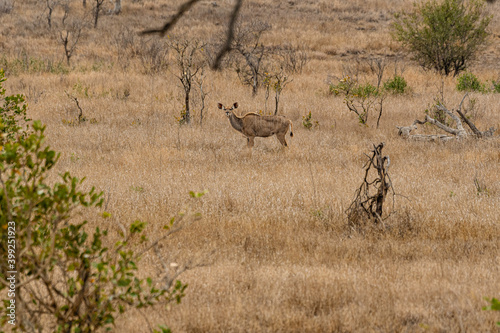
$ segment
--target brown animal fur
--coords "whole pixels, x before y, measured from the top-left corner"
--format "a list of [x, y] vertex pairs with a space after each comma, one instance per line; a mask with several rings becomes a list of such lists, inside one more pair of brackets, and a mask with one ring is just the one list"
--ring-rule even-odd
[[250, 112], [241, 117], [236, 115], [233, 110], [238, 107], [238, 103], [234, 103], [232, 107], [228, 109], [219, 103], [217, 108], [224, 110], [233, 128], [240, 132], [247, 137], [247, 146], [251, 149], [254, 145], [254, 137], [267, 137], [275, 135], [279, 141], [284, 147], [288, 147], [285, 136], [290, 127], [290, 136], [293, 137], [293, 125], [291, 121], [282, 116], [262, 116], [256, 113]]

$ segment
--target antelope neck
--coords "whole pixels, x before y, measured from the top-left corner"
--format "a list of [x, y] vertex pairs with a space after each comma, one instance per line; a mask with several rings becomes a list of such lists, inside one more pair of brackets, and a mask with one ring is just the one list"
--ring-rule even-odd
[[242, 118], [239, 117], [235, 115], [233, 111], [231, 111], [231, 114], [229, 118], [230, 122], [234, 129], [235, 129], [240, 132], [242, 131], [243, 126], [242, 122]]

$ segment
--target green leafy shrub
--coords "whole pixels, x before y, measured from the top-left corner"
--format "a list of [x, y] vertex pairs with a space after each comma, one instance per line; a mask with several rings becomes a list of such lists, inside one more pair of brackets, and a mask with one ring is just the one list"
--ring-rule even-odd
[[19, 75], [23, 73], [32, 74], [42, 73], [63, 74], [69, 74], [69, 69], [62, 61], [58, 60], [55, 61], [49, 58], [37, 58], [30, 56], [25, 52], [21, 52], [13, 58], [8, 58], [6, 55], [0, 56], [0, 66], [10, 75]]
[[[82, 180], [65, 173], [53, 186], [44, 182], [48, 174], [58, 161], [60, 155], [43, 145], [45, 128], [38, 122], [33, 122], [33, 132], [26, 137], [20, 136], [14, 141], [6, 142], [0, 155], [0, 174], [2, 186], [0, 190], [0, 229], [5, 230], [15, 224], [15, 243], [17, 251], [13, 262], [17, 273], [17, 295], [22, 295], [16, 299], [18, 323], [29, 323], [29, 327], [67, 332], [92, 332], [100, 328], [111, 328], [116, 318], [130, 308], [145, 308], [161, 302], [181, 301], [186, 285], [180, 282], [166, 279], [161, 287], [156, 287], [158, 281], [154, 282], [152, 278], [140, 278], [138, 274], [141, 253], [137, 252], [136, 244], [148, 242], [144, 232], [146, 222], [136, 221], [130, 225], [127, 233], [120, 233], [118, 241], [113, 244], [107, 239], [108, 231], [96, 228], [88, 234], [87, 221], [77, 222], [73, 217], [73, 212], [81, 207], [100, 207], [102, 203], [102, 193], [96, 193], [94, 187], [88, 192], [79, 190]], [[1, 261], [0, 266], [0, 281], [4, 281], [11, 276], [12, 267], [7, 267], [8, 261]], [[9, 254], [7, 233], [1, 233], [0, 253], [3, 259]], [[2, 327], [9, 321], [6, 310], [9, 300], [5, 300], [2, 310]], [[169, 230], [174, 224], [174, 218], [164, 228]], [[9, 287], [0, 283], [0, 291]], [[21, 326], [22, 330], [29, 330], [27, 326]]]
[[317, 127], [319, 126], [319, 122], [312, 119], [312, 115], [311, 110], [307, 115], [303, 116], [303, 121], [302, 123], [305, 128], [309, 130], [313, 129], [313, 127]]
[[403, 94], [406, 92], [407, 84], [406, 80], [402, 76], [396, 75], [393, 78], [386, 81], [383, 86], [384, 90], [394, 94]]
[[457, 80], [458, 81], [457, 86], [456, 85], [458, 91], [462, 91], [485, 92], [487, 91], [485, 85], [483, 85], [475, 75], [469, 72], [460, 75]]
[[[496, 311], [500, 311], [500, 302], [498, 299], [494, 298], [490, 299], [486, 299], [490, 305], [483, 307], [483, 310]], [[500, 321], [496, 322], [497, 326], [500, 326]]]
[[366, 126], [371, 109], [372, 111], [377, 103], [380, 106], [379, 111], [379, 116], [377, 122], [377, 128], [382, 112], [382, 102], [384, 98], [384, 94], [380, 91], [376, 87], [369, 83], [362, 84], [348, 76], [342, 78], [337, 85], [331, 84], [330, 87], [330, 92], [336, 96], [340, 95], [344, 95], [344, 101], [349, 110], [357, 115], [359, 123]]
[[4, 140], [14, 140], [16, 135], [24, 135], [26, 131], [21, 129], [25, 126], [27, 131], [27, 124], [30, 120], [27, 116], [26, 111], [27, 107], [25, 101], [25, 97], [21, 94], [6, 96], [6, 91], [2, 83], [6, 81], [4, 71], [0, 68], [0, 96], [3, 100], [3, 104], [0, 108], [0, 123], [3, 125], [0, 129], [0, 139], [0, 147]]
[[[195, 219], [182, 214], [171, 219], [164, 227], [164, 233], [150, 243], [144, 232], [147, 223], [140, 221], [135, 221], [111, 240], [108, 236], [108, 231], [98, 227], [92, 228], [84, 221], [78, 221], [75, 211], [100, 207], [103, 201], [101, 193], [97, 193], [93, 187], [90, 191], [81, 191], [82, 181], [66, 172], [56, 181], [48, 183], [47, 178], [61, 156], [45, 144], [45, 127], [38, 121], [34, 121], [29, 132], [23, 132], [15, 120], [1, 118], [0, 123], [2, 142], [0, 152], [0, 257], [5, 259], [0, 262], [0, 294], [7, 296], [0, 305], [0, 331], [7, 326], [11, 329], [32, 332], [38, 331], [57, 332], [92, 332], [112, 329], [116, 319], [130, 308], [146, 308], [159, 303], [180, 302], [187, 286], [175, 279], [186, 267], [156, 279], [144, 277], [139, 273], [141, 256], [176, 231]], [[24, 100], [7, 95], [8, 110], [26, 110], [18, 104]], [[108, 218], [111, 214], [104, 212], [99, 219]], [[160, 326], [161, 332], [167, 332], [166, 327]], [[141, 243], [141, 251], [136, 250]]]
[[498, 81], [492, 81], [492, 91], [495, 93], [500, 93], [500, 80]]
[[348, 76], [345, 76], [345, 77], [339, 80], [338, 84], [333, 84], [332, 82], [329, 86], [329, 90], [330, 94], [332, 94], [336, 96], [341, 95], [349, 95], [351, 91], [356, 85], [356, 81], [352, 79]]
[[468, 67], [470, 63], [484, 46], [488, 36], [487, 28], [493, 16], [484, 16], [484, 2], [479, 0], [464, 1], [460, 0], [429, 0], [424, 2], [415, 2], [413, 13], [400, 12], [395, 15], [395, 20], [392, 25], [393, 31], [393, 38], [403, 44], [413, 56], [413, 59], [426, 69], [432, 69], [439, 73], [447, 76], [451, 74], [455, 76]]
[[371, 84], [369, 83], [365, 83], [367, 84], [358, 84], [352, 91], [352, 95], [353, 95], [359, 98], [365, 99], [378, 96], [379, 92], [377, 88]]

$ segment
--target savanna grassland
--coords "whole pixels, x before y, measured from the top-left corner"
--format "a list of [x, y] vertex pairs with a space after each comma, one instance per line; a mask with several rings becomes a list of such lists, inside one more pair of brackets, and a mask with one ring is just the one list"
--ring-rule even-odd
[[[192, 124], [179, 126], [178, 118], [185, 102], [167, 40], [196, 39], [208, 43], [224, 32], [233, 3], [229, 0], [203, 1], [190, 10], [167, 37], [141, 36], [137, 32], [161, 26], [184, 1], [124, 0], [121, 15], [101, 15], [97, 28], [86, 26], [68, 66], [60, 40], [62, 10], [59, 6], [53, 13], [53, 28], [47, 26], [45, 1], [22, 0], [0, 14], [0, 66], [6, 71], [8, 93], [24, 93], [29, 103], [28, 115], [47, 124], [47, 143], [62, 154], [56, 170], [85, 178], [84, 187], [95, 187], [105, 192], [103, 210], [82, 210], [74, 219], [88, 219], [90, 227], [101, 226], [113, 232], [137, 219], [147, 222], [150, 239], [162, 232], [162, 226], [184, 208], [203, 216], [175, 234], [160, 248], [164, 261], [194, 266], [178, 277], [189, 286], [181, 304], [142, 313], [134, 309], [117, 322], [116, 332], [146, 332], [157, 323], [167, 325], [175, 332], [499, 332], [499, 313], [484, 311], [485, 297], [500, 297], [500, 141], [496, 138], [442, 143], [409, 141], [398, 136], [396, 126], [406, 126], [423, 117], [435, 98], [443, 95], [449, 108], [456, 108], [464, 95], [456, 90], [457, 78], [444, 78], [418, 67], [390, 36], [390, 25], [394, 13], [413, 6], [410, 0], [332, 1], [281, 1], [245, 0], [241, 14], [242, 22], [256, 20], [269, 23], [273, 27], [262, 36], [262, 43], [269, 46], [286, 44], [305, 51], [308, 60], [301, 71], [289, 75], [292, 80], [282, 92], [279, 112], [294, 121], [294, 137], [286, 136], [290, 148], [283, 149], [275, 138], [257, 138], [252, 154], [246, 149], [246, 139], [232, 128], [217, 104], [239, 103], [239, 114], [272, 108], [273, 94], [266, 105], [264, 88], [254, 97], [230, 66], [218, 72], [205, 70], [206, 97], [203, 124], [199, 125], [200, 93], [193, 87]], [[347, 227], [346, 211], [363, 179], [366, 156], [377, 143], [385, 141], [384, 153], [392, 159], [389, 171], [397, 196], [387, 202], [385, 226], [353, 230]], [[329, 95], [329, 82], [355, 72], [362, 82], [377, 83], [365, 60], [376, 57], [387, 60], [383, 81], [401, 72], [411, 89], [403, 95], [391, 95], [385, 99], [379, 129], [375, 125], [375, 112], [366, 126], [360, 125], [341, 97]], [[485, 4], [488, 13], [493, 14], [489, 42], [469, 69], [483, 82], [500, 79], [500, 2]], [[500, 127], [500, 93], [470, 93], [476, 101], [473, 117], [478, 128]], [[155, 253], [146, 254], [140, 274], [158, 276], [164, 271]], [[165, 64], [152, 74], [148, 54], [152, 44], [165, 52]], [[84, 9], [80, 1], [71, 1], [70, 19], [88, 17], [92, 2]], [[77, 98], [87, 121], [77, 124], [78, 108], [68, 94]], [[308, 131], [301, 122], [310, 111], [315, 125]], [[198, 200], [189, 197], [189, 191], [209, 191]], [[423, 126], [419, 133], [438, 133], [434, 128]], [[112, 215], [108, 220], [100, 217], [104, 209]], [[12, 1], [0, 1], [4, 9]], [[107, 1], [105, 10], [113, 9]]]

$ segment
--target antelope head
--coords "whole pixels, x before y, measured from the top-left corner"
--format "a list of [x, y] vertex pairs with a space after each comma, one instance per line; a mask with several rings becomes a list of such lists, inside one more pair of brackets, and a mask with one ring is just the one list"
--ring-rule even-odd
[[228, 109], [223, 105], [220, 103], [218, 103], [218, 108], [225, 111], [226, 116], [227, 116], [229, 119], [231, 115], [231, 111], [237, 108], [238, 108], [238, 102], [234, 103], [232, 107]]

